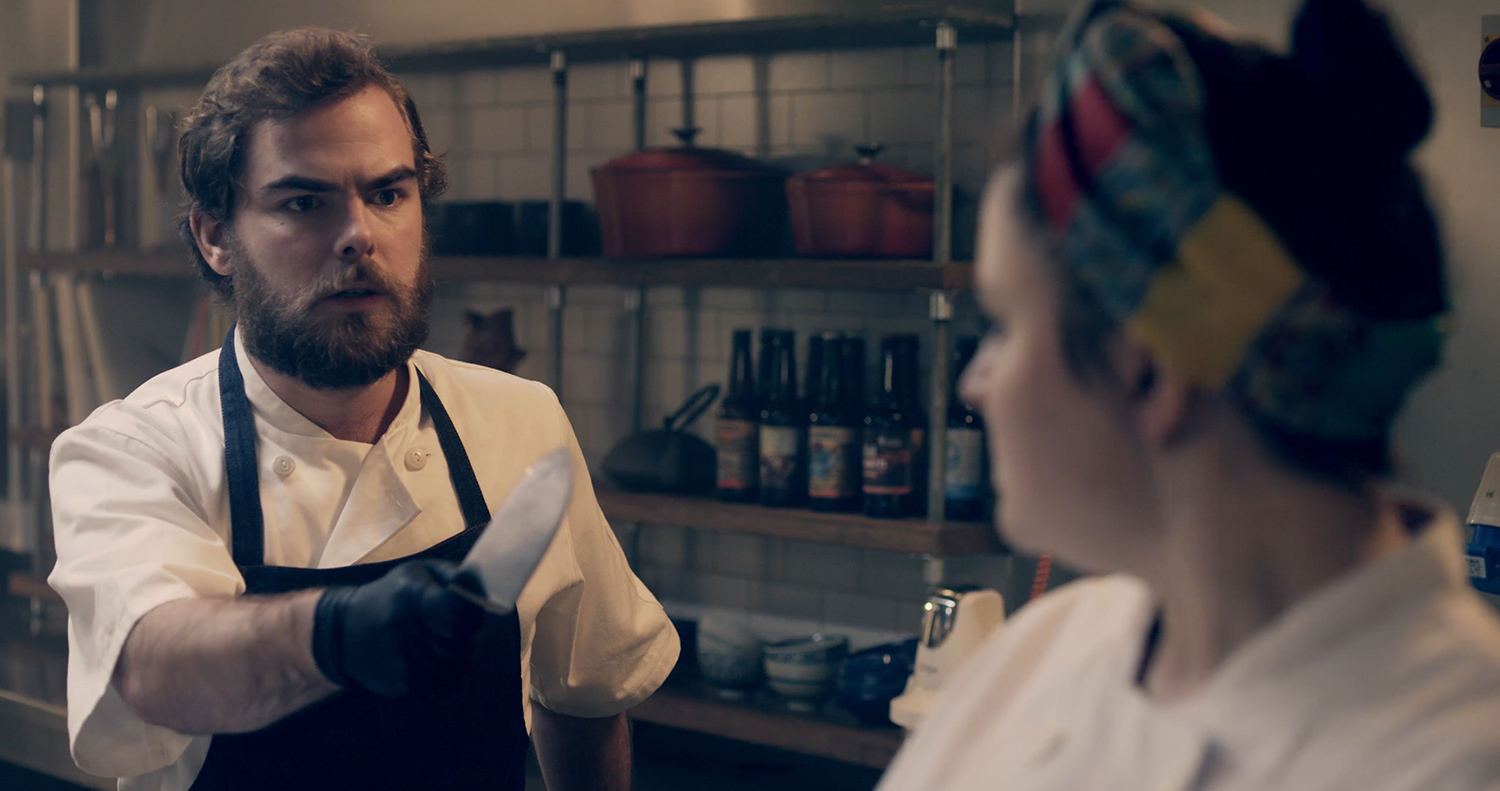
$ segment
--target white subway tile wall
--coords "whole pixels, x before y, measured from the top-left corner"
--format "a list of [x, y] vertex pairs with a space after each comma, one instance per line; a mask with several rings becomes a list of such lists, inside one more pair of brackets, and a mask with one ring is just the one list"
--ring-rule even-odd
[[[854, 144], [885, 143], [882, 160], [931, 173], [936, 135], [936, 55], [930, 48], [700, 58], [690, 63], [692, 123], [701, 129], [697, 143], [767, 157], [794, 170], [850, 161]], [[853, 627], [916, 632], [926, 589], [920, 558], [809, 543], [648, 525], [632, 530], [617, 526], [642, 579], [661, 598]], [[925, 293], [658, 287], [647, 290], [643, 424], [650, 429], [701, 385], [725, 382], [733, 329], [778, 326], [796, 330], [803, 365], [808, 333], [829, 330], [865, 333], [870, 365], [867, 386], [873, 392], [879, 337], [901, 331], [923, 336], [923, 382], [934, 351]], [[412, 76], [405, 81], [420, 108], [433, 148], [448, 157], [451, 200], [546, 200], [551, 188], [552, 80], [547, 68], [527, 67]], [[563, 329], [564, 377], [562, 399], [591, 467], [630, 430], [630, 288], [591, 286], [569, 288]], [[957, 57], [955, 180], [969, 218], [956, 231], [957, 250], [969, 250], [974, 202], [1011, 131], [1012, 50], [1005, 43], [961, 47]], [[589, 171], [633, 146], [633, 118], [627, 62], [576, 64], [568, 73], [567, 196], [593, 203]], [[462, 311], [513, 308], [517, 342], [528, 354], [517, 373], [544, 380], [549, 357], [546, 289], [525, 284], [439, 284], [428, 348], [456, 357], [462, 351]], [[672, 130], [684, 126], [683, 63], [652, 60], [647, 69], [647, 137], [650, 145], [676, 145]], [[1031, 564], [1001, 556], [949, 561], [949, 580], [998, 586], [1014, 607], [1030, 584]], [[960, 295], [953, 335], [978, 332], [981, 322], [972, 296]], [[693, 429], [706, 439], [712, 427], [711, 410]]]

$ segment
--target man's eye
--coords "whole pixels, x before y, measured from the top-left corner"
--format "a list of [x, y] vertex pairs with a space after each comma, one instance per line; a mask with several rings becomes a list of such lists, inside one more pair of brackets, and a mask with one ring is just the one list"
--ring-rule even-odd
[[283, 204], [284, 208], [294, 212], [307, 212], [316, 209], [322, 205], [321, 201], [314, 196], [308, 195], [299, 195], [288, 200]]
[[384, 206], [392, 206], [399, 202], [402, 197], [401, 191], [396, 189], [385, 189], [378, 191], [375, 195], [375, 201], [377, 205]]

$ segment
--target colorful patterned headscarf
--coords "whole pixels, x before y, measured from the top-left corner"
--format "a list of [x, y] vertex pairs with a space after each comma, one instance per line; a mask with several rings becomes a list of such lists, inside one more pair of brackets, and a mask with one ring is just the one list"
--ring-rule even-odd
[[1207, 131], [1205, 83], [1184, 41], [1160, 18], [1118, 2], [1095, 2], [1074, 19], [1059, 41], [1060, 52], [1029, 127], [1026, 154], [1026, 188], [1060, 244], [1065, 263], [1123, 328], [1203, 388], [1226, 395], [1257, 417], [1295, 435], [1345, 442], [1382, 441], [1410, 388], [1438, 364], [1444, 323], [1441, 311], [1416, 317], [1374, 318], [1343, 303], [1290, 253], [1282, 238], [1247, 201], [1223, 185]]

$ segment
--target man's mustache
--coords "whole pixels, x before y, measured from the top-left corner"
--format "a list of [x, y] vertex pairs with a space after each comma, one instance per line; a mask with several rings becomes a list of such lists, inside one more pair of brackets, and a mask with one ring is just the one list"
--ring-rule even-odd
[[399, 296], [401, 290], [388, 280], [384, 274], [366, 262], [357, 262], [320, 276], [309, 284], [295, 302], [299, 309], [306, 309], [325, 299], [359, 284], [372, 287], [388, 295]]

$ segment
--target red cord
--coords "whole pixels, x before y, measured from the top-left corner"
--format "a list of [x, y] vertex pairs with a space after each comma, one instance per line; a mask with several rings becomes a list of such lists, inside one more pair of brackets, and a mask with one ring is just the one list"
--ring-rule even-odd
[[1049, 554], [1043, 554], [1039, 556], [1031, 591], [1029, 601], [1035, 600], [1045, 594], [1049, 582], [1052, 560]]

